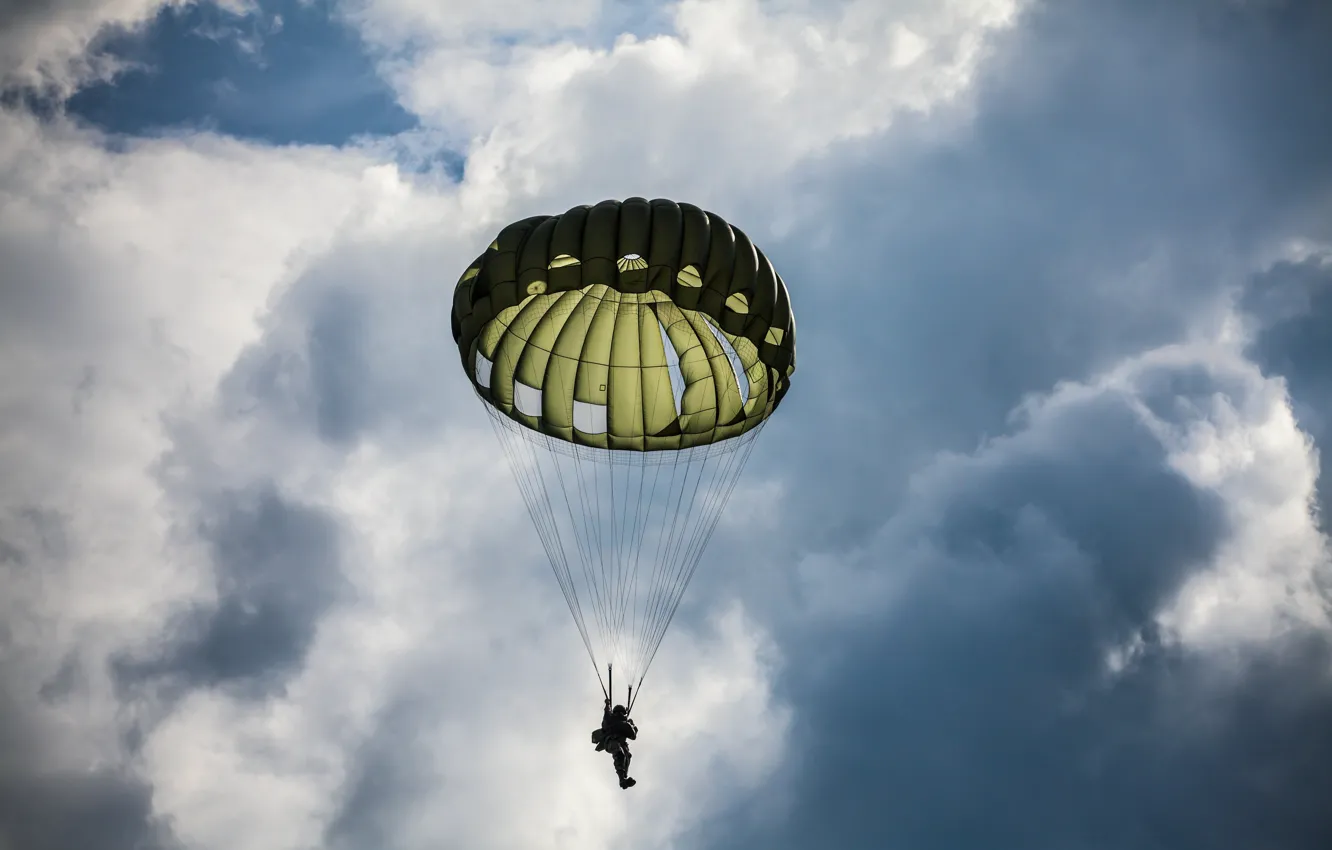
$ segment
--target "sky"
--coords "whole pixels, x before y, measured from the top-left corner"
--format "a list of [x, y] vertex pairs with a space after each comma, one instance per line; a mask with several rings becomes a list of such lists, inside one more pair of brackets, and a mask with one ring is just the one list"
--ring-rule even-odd
[[[0, 14], [0, 850], [337, 850], [496, 849], [849, 850], [1315, 850], [1332, 845], [1332, 567], [1322, 455], [1332, 438], [1332, 6], [1315, 0], [572, 0], [568, 2], [13, 0]], [[602, 696], [498, 444], [460, 366], [447, 321], [456, 278], [507, 221], [629, 196], [677, 198], [717, 212], [752, 236], [787, 282], [800, 331], [793, 387], [761, 438], [636, 704], [635, 788], [624, 792], [588, 739]]]

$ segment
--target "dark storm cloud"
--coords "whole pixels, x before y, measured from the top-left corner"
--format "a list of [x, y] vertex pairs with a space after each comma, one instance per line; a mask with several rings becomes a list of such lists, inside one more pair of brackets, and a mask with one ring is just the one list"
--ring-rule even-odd
[[0, 518], [0, 529], [6, 533], [8, 540], [0, 536], [0, 561], [9, 561], [18, 565], [27, 564], [34, 556], [59, 561], [67, 557], [70, 549], [67, 517], [59, 510], [46, 506], [27, 504], [8, 508]]
[[[887, 137], [836, 148], [808, 170], [801, 202], [819, 230], [767, 248], [791, 288], [800, 330], [799, 367], [781, 419], [770, 429], [767, 451], [796, 459], [806, 468], [802, 490], [816, 495], [799, 519], [806, 537], [832, 532], [819, 545], [858, 540], [896, 503], [905, 474], [940, 448], [967, 451], [981, 435], [1005, 432], [1007, 412], [1024, 393], [1046, 391], [1060, 379], [1077, 379], [1150, 346], [1176, 341], [1184, 327], [1235, 281], [1251, 253], [1294, 225], [1330, 229], [1306, 210], [1332, 183], [1332, 100], [1322, 96], [1332, 75], [1332, 3], [1239, 4], [1202, 0], [1172, 3], [1129, 1], [1040, 3], [998, 45], [977, 76], [974, 120], [958, 132], [947, 109], [925, 117], [902, 116]], [[849, 486], [859, 497], [850, 503], [835, 496]]]
[[0, 846], [33, 850], [124, 850], [168, 850], [181, 847], [164, 824], [151, 817], [151, 787], [130, 774], [110, 770], [76, 771], [18, 770], [7, 766], [0, 769]]
[[365, 306], [346, 290], [333, 290], [318, 303], [312, 316], [308, 340], [311, 385], [315, 398], [315, 416], [319, 433], [326, 440], [344, 443], [355, 437], [357, 433], [373, 422], [375, 409], [357, 388], [368, 384], [366, 356], [363, 349], [365, 334]]
[[57, 771], [42, 767], [40, 758], [31, 763], [14, 765], [8, 752], [0, 767], [0, 846], [25, 850], [125, 850], [173, 850], [181, 847], [165, 824], [152, 817], [151, 787], [129, 773], [106, 769]]
[[349, 777], [342, 790], [337, 812], [325, 831], [325, 841], [330, 850], [354, 850], [365, 847], [390, 847], [401, 823], [400, 814], [411, 809], [424, 788], [437, 779], [430, 759], [414, 743], [437, 718], [427, 702], [410, 695], [392, 703], [377, 720], [375, 733], [355, 751]]
[[[1245, 653], [1227, 669], [1162, 639], [1153, 617], [1225, 539], [1227, 522], [1214, 495], [1198, 491], [1166, 465], [1163, 451], [1121, 393], [1107, 391], [1039, 413], [1030, 425], [968, 457], [946, 457], [913, 484], [909, 505], [854, 562], [857, 573], [897, 575], [899, 584], [884, 612], [819, 633], [802, 630], [787, 635], [788, 674], [779, 686], [800, 712], [793, 754], [772, 786], [695, 837], [701, 847], [961, 848], [1317, 848], [1332, 840], [1332, 819], [1316, 801], [1332, 796], [1332, 680], [1328, 676], [1327, 636], [1298, 632], [1280, 644]], [[1135, 384], [1160, 406], [1176, 388], [1200, 397], [1232, 389], [1202, 372], [1163, 366], [1147, 371]], [[1124, 672], [1110, 675], [1106, 654], [1124, 646], [1138, 646]]]
[[[348, 450], [381, 428], [399, 428], [434, 440], [445, 423], [448, 403], [456, 404], [461, 373], [448, 367], [457, 359], [448, 327], [449, 299], [438, 299], [436, 280], [426, 277], [427, 292], [412, 291], [410, 281], [421, 278], [420, 270], [393, 266], [421, 260], [410, 249], [389, 260], [355, 246], [341, 250], [295, 281], [267, 318], [264, 336], [244, 352], [222, 382], [221, 396], [231, 415], [267, 417], [279, 420], [298, 432], [307, 432], [339, 450]], [[439, 373], [422, 382], [421, 363], [440, 364]]]
[[[0, 619], [0, 847], [27, 850], [122, 850], [167, 850], [178, 847], [168, 826], [154, 817], [151, 804], [152, 788], [132, 771], [115, 765], [93, 766], [82, 763], [71, 765], [57, 754], [59, 731], [46, 725], [42, 707], [77, 698], [84, 679], [75, 655], [68, 656], [54, 674], [39, 684], [30, 673], [31, 648], [15, 640], [8, 622]], [[59, 559], [67, 548], [63, 520], [54, 512], [35, 509], [20, 510], [13, 528], [15, 543], [0, 545], [0, 558], [21, 571]], [[34, 558], [39, 552], [46, 562]]]
[[378, 420], [382, 410], [376, 404], [377, 386], [369, 372], [367, 337], [371, 330], [367, 317], [369, 295], [348, 288], [332, 287], [305, 293], [308, 283], [302, 280], [294, 289], [302, 310], [280, 310], [273, 318], [274, 327], [266, 338], [246, 351], [223, 382], [223, 395], [238, 411], [276, 414], [309, 426], [319, 437], [331, 443], [347, 445]]
[[[877, 618], [820, 632], [774, 624], [789, 665], [778, 687], [798, 712], [791, 757], [774, 783], [693, 837], [700, 847], [881, 848], [1322, 848], [1332, 842], [1332, 708], [1328, 636], [1300, 630], [1222, 665], [1158, 636], [1152, 617], [1229, 533], [1217, 505], [1167, 468], [1162, 450], [1111, 393], [1057, 418], [1011, 421], [1019, 400], [1180, 338], [1203, 310], [1215, 308], [1261, 250], [1289, 236], [1327, 237], [1330, 224], [1312, 213], [1332, 185], [1332, 108], [1322, 94], [1332, 73], [1332, 6], [1322, 3], [1072, 2], [1038, 4], [1003, 41], [981, 77], [974, 122], [960, 137], [940, 130], [933, 117], [905, 120], [886, 138], [841, 150], [810, 172], [811, 209], [830, 217], [824, 244], [812, 252], [795, 243], [771, 249], [791, 287], [801, 327], [801, 360], [783, 420], [760, 452], [795, 462], [793, 514], [772, 546], [772, 562], [789, 564], [803, 550], [842, 552], [862, 574], [897, 583], [890, 609]], [[1272, 274], [1303, 279], [1253, 348], [1268, 373], [1286, 375], [1302, 423], [1326, 444], [1329, 309], [1323, 273], [1308, 265]], [[1214, 369], [1161, 366], [1138, 377], [1134, 389], [1149, 410], [1171, 422], [1187, 422], [1189, 402], [1244, 393]], [[1117, 678], [1105, 673], [1105, 652], [1125, 639], [1141, 641], [1135, 661]], [[974, 449], [988, 434], [1018, 435]], [[907, 484], [924, 467], [928, 486]], [[965, 455], [930, 462], [941, 449]]]
[[26, 555], [22, 549], [0, 538], [0, 563], [9, 562], [20, 566], [26, 562]]
[[191, 612], [178, 623], [165, 657], [149, 660], [121, 658], [115, 663], [115, 672], [123, 685], [162, 677], [193, 686], [228, 685], [260, 696], [281, 687], [288, 677], [299, 670], [322, 615], [337, 601], [344, 590], [338, 520], [319, 509], [287, 500], [269, 484], [248, 492], [226, 494], [208, 507], [199, 523], [199, 533], [209, 545], [219, 592], [218, 604]]
[[71, 652], [64, 660], [56, 673], [42, 683], [38, 693], [44, 702], [55, 703], [69, 697], [84, 678], [78, 656]]
[[[1258, 330], [1250, 354], [1266, 372], [1286, 378], [1296, 418], [1325, 454], [1332, 450], [1332, 255], [1316, 255], [1299, 262], [1280, 262], [1266, 273], [1256, 276], [1246, 289], [1241, 303], [1258, 322]], [[1320, 513], [1326, 529], [1328, 520], [1326, 478], [1320, 474]], [[1321, 471], [1329, 469], [1327, 460], [1320, 456]]]

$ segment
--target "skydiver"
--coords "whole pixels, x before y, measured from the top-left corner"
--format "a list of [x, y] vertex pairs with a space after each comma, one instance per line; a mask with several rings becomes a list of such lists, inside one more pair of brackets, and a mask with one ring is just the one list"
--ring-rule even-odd
[[622, 789], [626, 789], [636, 784], [636, 780], [627, 775], [629, 763], [632, 757], [627, 741], [636, 739], [637, 731], [636, 725], [628, 716], [627, 709], [622, 705], [616, 705], [612, 708], [610, 698], [605, 698], [601, 726], [592, 732], [592, 740], [596, 745], [596, 751], [609, 751], [613, 758], [614, 767]]

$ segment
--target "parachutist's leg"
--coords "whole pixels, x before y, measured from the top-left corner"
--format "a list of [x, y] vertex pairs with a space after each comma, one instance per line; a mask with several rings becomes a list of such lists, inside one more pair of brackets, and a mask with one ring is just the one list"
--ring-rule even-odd
[[622, 789], [626, 789], [636, 784], [635, 780], [628, 776], [628, 767], [631, 757], [629, 752], [627, 746], [620, 746], [615, 749], [613, 753], [615, 768], [619, 780], [619, 784]]

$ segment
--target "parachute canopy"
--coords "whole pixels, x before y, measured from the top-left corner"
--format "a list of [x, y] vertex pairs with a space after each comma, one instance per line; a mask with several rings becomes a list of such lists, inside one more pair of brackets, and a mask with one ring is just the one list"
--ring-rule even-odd
[[532, 217], [508, 225], [462, 275], [455, 289], [451, 324], [463, 367], [490, 415], [598, 676], [601, 659], [615, 664], [639, 685], [753, 446], [753, 440], [786, 395], [795, 366], [795, 327], [786, 286], [762, 252], [721, 217], [688, 204], [635, 198], [572, 208], [561, 215]]
[[462, 276], [455, 290], [452, 326], [465, 369], [481, 397], [502, 413], [527, 427], [568, 442], [602, 448], [647, 451], [679, 449], [716, 442], [748, 432], [771, 415], [785, 394], [795, 365], [795, 328], [786, 287], [767, 259], [741, 231], [693, 205], [635, 198], [574, 208], [561, 215], [533, 217], [508, 225]]

